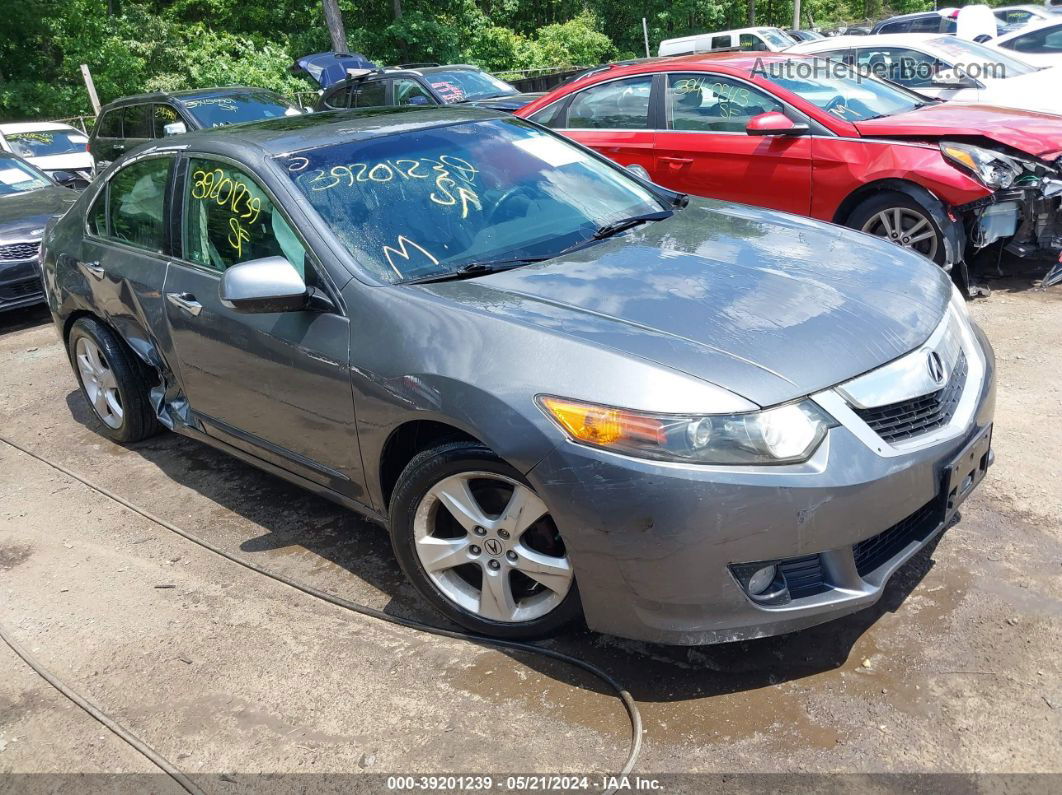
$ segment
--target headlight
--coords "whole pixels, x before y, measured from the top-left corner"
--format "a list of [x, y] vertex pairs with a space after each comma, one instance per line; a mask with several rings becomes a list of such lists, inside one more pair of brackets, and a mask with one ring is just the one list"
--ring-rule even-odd
[[725, 465], [781, 464], [805, 461], [812, 455], [836, 421], [810, 401], [787, 404], [756, 412], [720, 415], [658, 415], [540, 395], [537, 400], [540, 407], [573, 441], [637, 457], [679, 462]]
[[1010, 187], [1023, 172], [1022, 166], [1010, 157], [991, 150], [965, 144], [949, 142], [940, 143], [940, 149], [945, 158], [972, 173], [986, 186], [995, 189]]

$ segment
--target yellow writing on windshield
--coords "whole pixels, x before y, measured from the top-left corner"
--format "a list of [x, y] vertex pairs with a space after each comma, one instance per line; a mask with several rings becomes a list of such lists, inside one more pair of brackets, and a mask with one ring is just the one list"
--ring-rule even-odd
[[438, 259], [423, 247], [402, 234], [397, 237], [397, 249], [388, 245], [383, 245], [383, 252], [388, 263], [400, 277], [406, 276], [395, 264], [394, 257], [409, 263], [413, 259], [412, 252], [418, 252], [435, 266], [439, 263]]

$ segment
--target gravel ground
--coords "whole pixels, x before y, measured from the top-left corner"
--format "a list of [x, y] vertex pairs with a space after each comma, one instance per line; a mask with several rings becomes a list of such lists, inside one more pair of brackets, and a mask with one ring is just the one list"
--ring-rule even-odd
[[[600, 684], [559, 664], [426, 636], [339, 610], [213, 555], [7, 446], [0, 443], [0, 623], [56, 673], [212, 791], [234, 792], [229, 773], [583, 772], [616, 770], [626, 754], [629, 729], [621, 706]], [[971, 307], [997, 348], [999, 373], [995, 466], [950, 531], [896, 574], [879, 606], [792, 636], [723, 646], [671, 649], [578, 632], [551, 644], [597, 663], [624, 681], [639, 702], [647, 729], [639, 772], [1062, 772], [1062, 287], [1039, 293], [1016, 281]], [[121, 448], [98, 435], [46, 312], [31, 309], [0, 316], [0, 428], [5, 435], [234, 553], [322, 589], [401, 615], [437, 621], [402, 580], [382, 529], [204, 446], [171, 434]], [[152, 765], [56, 692], [0, 643], [0, 772], [153, 772]]]

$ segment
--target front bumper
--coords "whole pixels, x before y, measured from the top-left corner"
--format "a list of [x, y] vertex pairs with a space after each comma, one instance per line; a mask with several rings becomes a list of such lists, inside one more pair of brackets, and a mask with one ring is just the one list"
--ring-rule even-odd
[[[546, 502], [564, 538], [575, 569], [587, 624], [594, 630], [646, 641], [690, 645], [731, 641], [780, 634], [812, 626], [875, 604], [895, 570], [944, 530], [948, 468], [958, 455], [992, 424], [995, 400], [994, 358], [986, 338], [975, 329], [973, 343], [981, 350], [981, 378], [969, 387], [974, 404], [959, 433], [932, 445], [905, 452], [891, 448], [885, 456], [845, 425], [833, 429], [810, 461], [797, 466], [742, 468], [700, 467], [638, 460], [566, 442], [527, 474]], [[752, 561], [795, 560], [802, 585], [784, 604], [759, 605], [745, 593], [731, 566]]]
[[43, 302], [45, 299], [41, 282], [38, 260], [34, 259], [10, 261], [0, 261], [0, 311], [10, 310]]

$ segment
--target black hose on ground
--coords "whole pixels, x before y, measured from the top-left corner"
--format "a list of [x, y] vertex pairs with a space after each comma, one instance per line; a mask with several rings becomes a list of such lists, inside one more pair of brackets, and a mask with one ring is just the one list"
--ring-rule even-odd
[[[496, 639], [458, 630], [452, 630], [389, 614], [381, 610], [347, 600], [273, 572], [228, 552], [201, 538], [141, 508], [122, 497], [58, 464], [50, 461], [0, 434], [0, 441], [75, 480], [133, 512], [203, 548], [237, 564], [304, 593], [352, 612], [411, 629], [448, 638], [472, 642], [482, 645], [534, 654], [562, 662], [585, 671], [609, 686], [623, 703], [631, 725], [630, 751], [618, 777], [630, 775], [641, 751], [642, 723], [639, 710], [630, 692], [606, 672], [591, 663], [555, 650], [533, 644]], [[190, 794], [201, 795], [201, 791], [179, 771], [139, 739], [109, 718], [96, 707], [66, 687], [57, 679], [22, 654], [6, 633], [0, 633], [7, 644], [37, 672], [70, 699], [162, 769]]]

